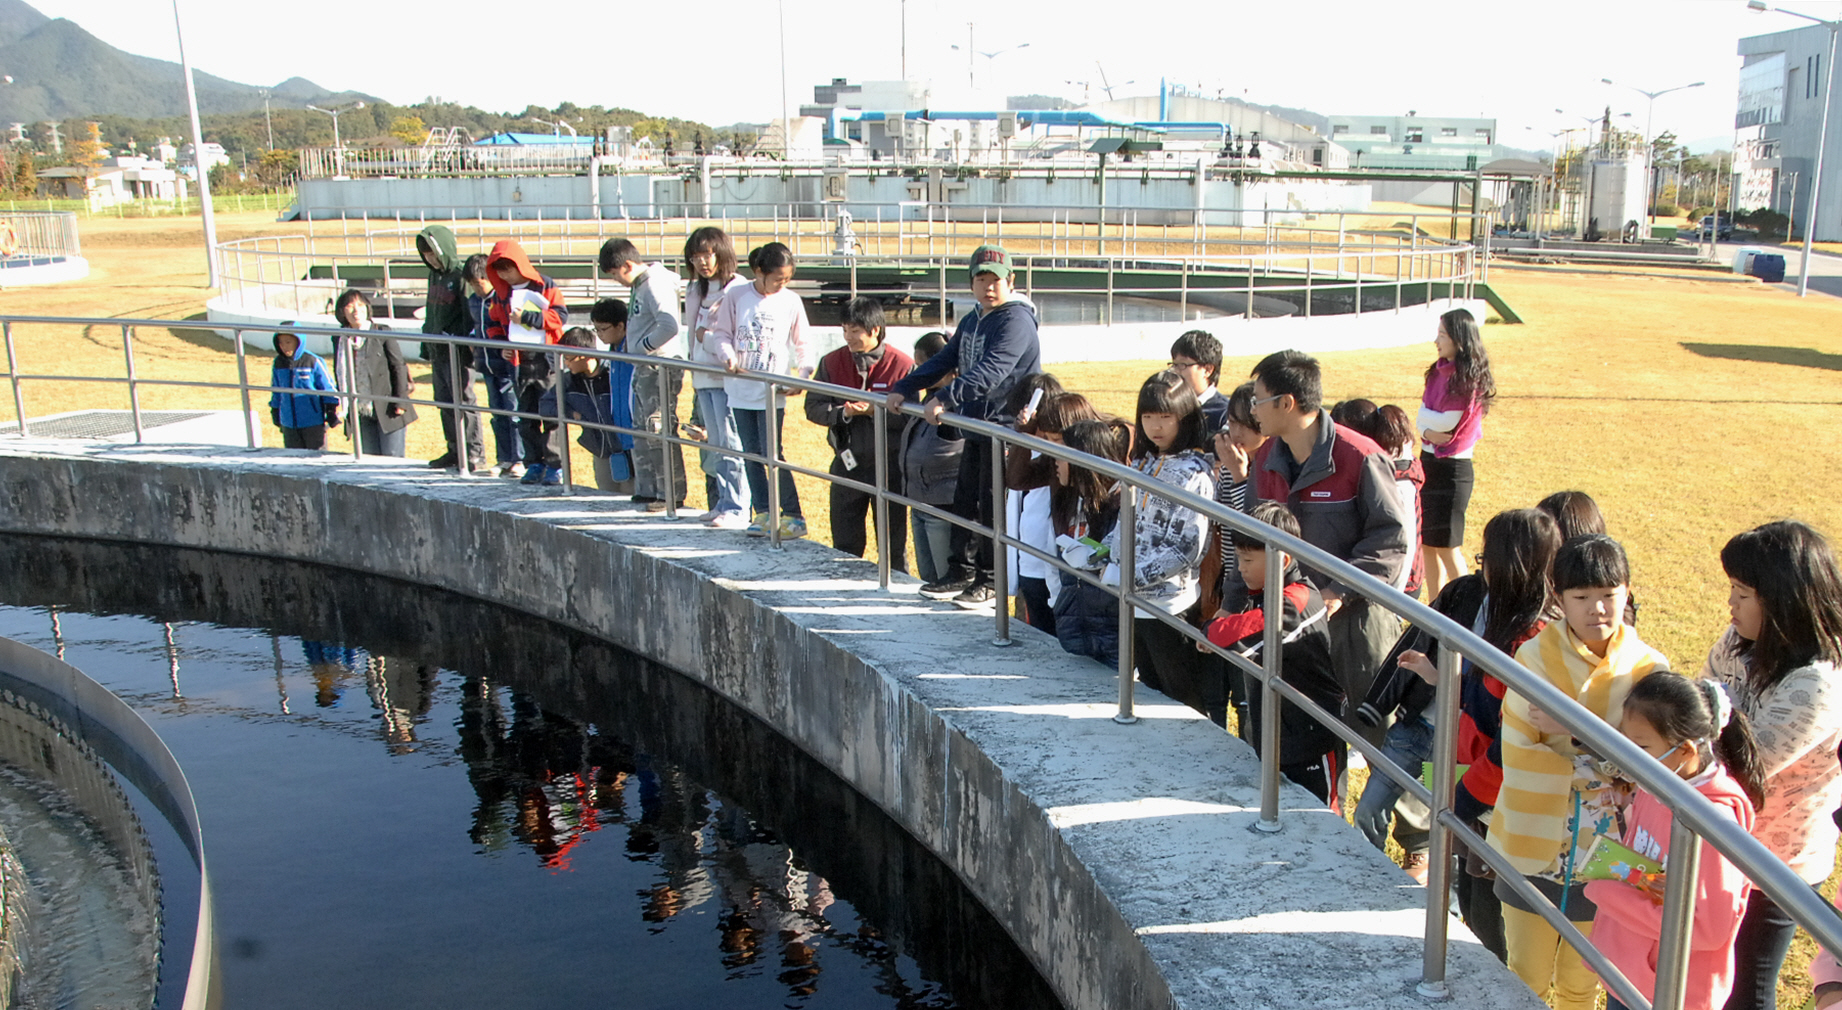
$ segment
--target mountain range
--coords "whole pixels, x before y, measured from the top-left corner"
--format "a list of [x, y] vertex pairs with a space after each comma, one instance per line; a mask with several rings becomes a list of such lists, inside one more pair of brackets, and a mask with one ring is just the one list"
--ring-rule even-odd
[[[132, 54], [105, 43], [67, 18], [50, 18], [21, 0], [0, 0], [0, 73], [11, 77], [11, 84], [0, 84], [0, 123], [58, 120], [102, 113], [149, 119], [187, 114], [180, 64]], [[233, 113], [262, 109], [263, 88], [230, 81], [193, 69], [201, 113]], [[283, 108], [361, 100], [374, 103], [379, 99], [355, 92], [334, 92], [296, 76], [269, 89], [271, 106]]]

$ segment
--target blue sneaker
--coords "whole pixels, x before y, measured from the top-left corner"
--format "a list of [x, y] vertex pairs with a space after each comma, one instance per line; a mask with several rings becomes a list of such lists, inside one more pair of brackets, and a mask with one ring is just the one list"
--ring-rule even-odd
[[545, 486], [561, 486], [563, 482], [562, 479], [562, 471], [560, 467], [544, 467], [542, 475], [542, 484]]
[[547, 468], [540, 465], [534, 465], [526, 468], [523, 477], [519, 480], [522, 485], [534, 486], [542, 483], [547, 472]]

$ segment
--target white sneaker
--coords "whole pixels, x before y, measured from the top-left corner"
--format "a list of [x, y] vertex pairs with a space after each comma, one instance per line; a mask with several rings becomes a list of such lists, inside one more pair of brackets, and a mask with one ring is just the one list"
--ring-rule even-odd
[[715, 513], [712, 518], [705, 520], [705, 524], [713, 528], [729, 530], [746, 530], [750, 525], [750, 519], [741, 513], [733, 512]]

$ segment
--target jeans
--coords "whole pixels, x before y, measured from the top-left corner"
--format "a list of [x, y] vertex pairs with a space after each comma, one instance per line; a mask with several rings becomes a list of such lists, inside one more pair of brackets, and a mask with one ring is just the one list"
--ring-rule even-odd
[[300, 428], [280, 427], [284, 448], [322, 450], [325, 442], [325, 424]]
[[[541, 398], [554, 381], [555, 370], [547, 355], [525, 351], [518, 366], [518, 409], [520, 413], [537, 415]], [[527, 466], [561, 467], [561, 459], [557, 447], [557, 431], [545, 431], [543, 422], [535, 418], [519, 418], [517, 424], [524, 451], [524, 461]]]
[[[707, 450], [702, 452], [701, 468], [715, 484], [716, 492], [711, 501], [711, 509], [720, 513], [729, 512], [747, 515], [752, 498], [741, 458]], [[739, 450], [743, 448], [728, 402], [726, 390], [719, 386], [695, 390], [694, 398], [706, 432], [708, 445], [718, 448]]]
[[945, 578], [948, 572], [948, 560], [951, 548], [951, 524], [938, 517], [915, 511], [911, 515], [916, 570], [915, 574], [925, 583], [937, 582]]
[[[494, 410], [516, 411], [518, 402], [516, 368], [501, 358], [497, 352], [482, 352], [488, 354], [487, 367], [481, 374], [485, 384], [487, 405]], [[496, 462], [501, 465], [522, 461], [523, 447], [515, 419], [507, 416], [492, 415], [489, 422], [493, 435]]]
[[[440, 403], [458, 403], [472, 407], [476, 403], [472, 385], [472, 351], [465, 348], [457, 349], [445, 344], [429, 343], [427, 347], [433, 388], [433, 399]], [[475, 466], [483, 465], [484, 449], [480, 419], [477, 413], [467, 412], [462, 422], [468, 460]], [[458, 456], [455, 422], [456, 409], [440, 410], [447, 455]], [[455, 354], [460, 354], [459, 389], [455, 387], [452, 361]]]
[[[731, 410], [744, 451], [766, 457], [766, 409], [735, 409]], [[762, 463], [747, 461], [745, 469], [753, 511], [764, 514], [769, 502], [766, 468]], [[779, 468], [778, 479], [780, 498], [779, 504], [782, 516], [804, 518], [791, 471]], [[777, 436], [784, 431], [784, 408], [776, 408], [774, 412]], [[776, 440], [781, 452], [775, 458], [785, 461], [784, 440]]]
[[[678, 435], [677, 403], [683, 385], [684, 371], [660, 365], [636, 365], [632, 376], [633, 427], [638, 430]], [[687, 480], [681, 446], [645, 439], [636, 439], [633, 452], [635, 494], [640, 497], [682, 503], [686, 500]], [[664, 487], [665, 458], [662, 454], [662, 445], [672, 458], [672, 488]], [[662, 371], [666, 372], [667, 392], [661, 397], [660, 383]]]
[[1734, 985], [1725, 1010], [1775, 1010], [1777, 979], [1797, 928], [1793, 919], [1762, 891], [1754, 890], [1751, 895], [1734, 942]]
[[[989, 438], [967, 434], [964, 438], [954, 502], [950, 512], [987, 528], [992, 526], [995, 503], [991, 472], [993, 447]], [[972, 576], [977, 584], [990, 585], [993, 577], [993, 540], [956, 525], [951, 528], [950, 574]]]
[[[1395, 804], [1404, 791], [1395, 781], [1378, 771], [1372, 771], [1356, 810], [1355, 824], [1376, 848], [1383, 849], [1388, 838], [1391, 818]], [[1422, 718], [1395, 720], [1384, 737], [1383, 749], [1385, 756], [1412, 775], [1418, 776], [1432, 753], [1434, 729], [1430, 721]]]
[[382, 431], [378, 422], [374, 417], [366, 417], [361, 414], [357, 419], [357, 427], [362, 453], [368, 455], [388, 456], [400, 458], [406, 456], [406, 427], [401, 427], [389, 432]]

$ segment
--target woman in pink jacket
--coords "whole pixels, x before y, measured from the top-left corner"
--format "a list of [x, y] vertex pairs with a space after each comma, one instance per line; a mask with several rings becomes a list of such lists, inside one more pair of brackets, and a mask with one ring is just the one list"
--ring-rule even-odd
[[[1624, 702], [1621, 732], [1750, 832], [1764, 787], [1758, 751], [1745, 716], [1737, 712], [1719, 685], [1669, 672], [1654, 672], [1632, 688]], [[1700, 864], [1683, 1005], [1684, 1010], [1712, 1010], [1726, 1002], [1734, 980], [1734, 943], [1752, 886], [1738, 869], [1711, 847], [1704, 847]], [[1590, 940], [1647, 999], [1654, 1000], [1665, 875], [1646, 876], [1636, 872], [1628, 880], [1593, 880], [1584, 891], [1597, 908]], [[1623, 843], [1641, 856], [1659, 860], [1667, 856], [1673, 818], [1671, 811], [1647, 791], [1639, 790], [1626, 814]], [[1607, 1010], [1624, 1010], [1624, 1004], [1608, 995]]]

